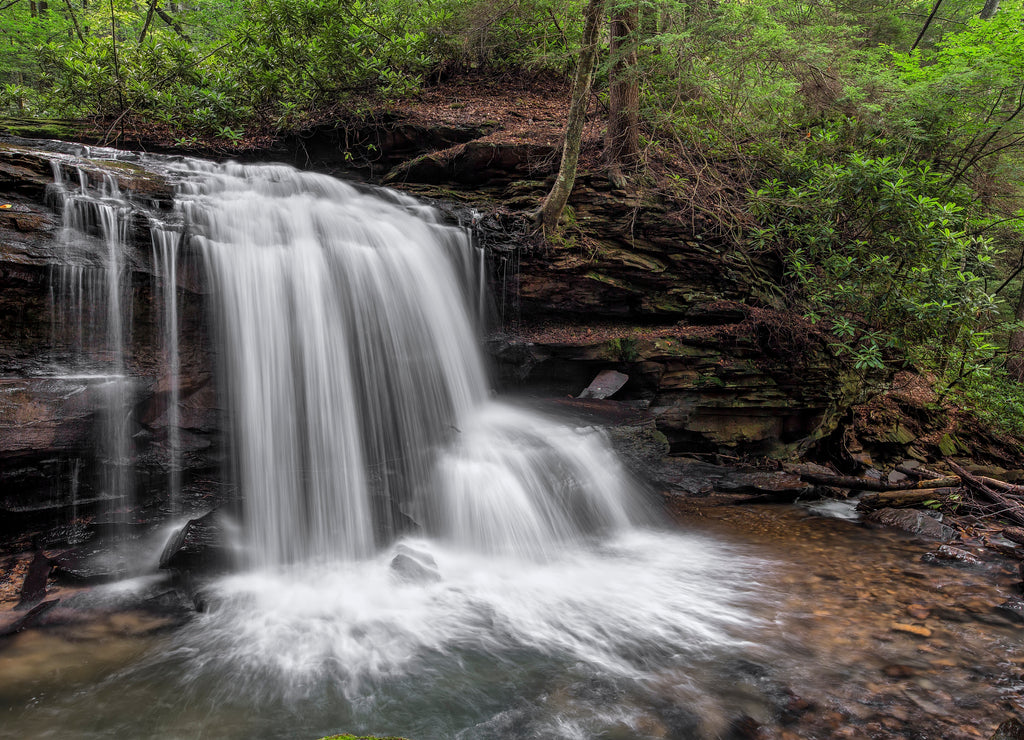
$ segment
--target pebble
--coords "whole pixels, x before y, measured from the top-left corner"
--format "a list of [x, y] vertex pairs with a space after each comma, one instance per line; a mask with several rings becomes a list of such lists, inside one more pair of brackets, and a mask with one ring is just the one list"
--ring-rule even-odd
[[908, 614], [915, 619], [922, 620], [927, 619], [931, 614], [931, 610], [926, 606], [918, 604], [910, 604], [905, 608]]
[[917, 625], [894, 622], [892, 625], [892, 630], [897, 631], [904, 632], [927, 638], [932, 635], [932, 631], [926, 627]]

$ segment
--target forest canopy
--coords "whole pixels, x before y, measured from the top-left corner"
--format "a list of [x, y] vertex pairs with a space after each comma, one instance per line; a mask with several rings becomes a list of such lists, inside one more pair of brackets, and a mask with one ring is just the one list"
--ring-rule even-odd
[[[633, 187], [645, 187], [645, 167], [679, 152], [743, 172], [741, 206], [748, 218], [735, 240], [748, 250], [778, 254], [788, 277], [788, 291], [777, 298], [828, 331], [835, 351], [864, 373], [911, 365], [935, 375], [940, 388], [973, 400], [1003, 425], [1024, 432], [1024, 338], [1022, 152], [1024, 140], [1024, 0], [606, 0], [604, 19], [632, 18], [622, 34], [600, 33], [592, 91], [607, 109], [610, 85], [624, 76], [636, 87], [638, 156], [630, 176]], [[237, 143], [252, 134], [277, 135], [367, 111], [459, 76], [571, 80], [579, 57], [588, 0], [59, 0], [0, 0], [0, 116], [39, 118], [94, 118], [107, 124], [127, 120], [163, 127], [182, 143], [199, 136]], [[667, 167], [660, 181], [686, 190], [687, 172]]]

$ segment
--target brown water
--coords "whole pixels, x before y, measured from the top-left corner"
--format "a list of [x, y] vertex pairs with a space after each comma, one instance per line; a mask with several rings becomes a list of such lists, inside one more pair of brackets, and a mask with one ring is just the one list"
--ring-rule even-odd
[[1024, 630], [997, 607], [1020, 593], [1017, 567], [997, 557], [981, 565], [929, 564], [921, 560], [935, 545], [894, 530], [869, 529], [853, 522], [810, 515], [806, 510], [787, 506], [710, 506], [681, 501], [675, 508], [684, 525], [742, 539], [784, 565], [772, 575], [782, 601], [773, 606], [777, 638], [789, 654], [772, 672], [795, 696], [764, 737], [924, 738], [988, 738], [1003, 719], [1024, 714]]
[[[484, 627], [506, 643], [492, 650], [462, 634], [463, 644], [429, 649], [391, 676], [376, 676], [358, 690], [330, 670], [288, 674], [253, 660], [217, 663], [234, 646], [202, 637], [224, 627], [205, 614], [182, 626], [134, 609], [54, 609], [52, 624], [0, 641], [0, 737], [312, 738], [339, 730], [404, 734], [415, 740], [449, 737], [718, 738], [988, 738], [1003, 719], [1024, 715], [1024, 629], [997, 608], [1018, 593], [1016, 567], [998, 560], [972, 566], [924, 563], [921, 558], [935, 546], [889, 530], [870, 530], [853, 522], [823, 518], [790, 506], [711, 506], [708, 500], [675, 501], [674, 512], [695, 553], [743, 564], [725, 572], [746, 580], [730, 583], [750, 622], [721, 625], [730, 638], [689, 650], [679, 634], [666, 636], [665, 652], [643, 641], [619, 651], [643, 671], [631, 673], [548, 645], [511, 640], [498, 613]], [[606, 606], [609, 621], [631, 607], [615, 602]], [[689, 567], [697, 584], [716, 573]], [[699, 609], [710, 609], [697, 593], [686, 595]], [[457, 564], [438, 558], [446, 578]], [[410, 610], [421, 608], [412, 592], [406, 595]], [[262, 624], [256, 638], [273, 631], [273, 624]], [[386, 662], [384, 639], [374, 660]], [[65, 592], [65, 602], [72, 604], [82, 596]], [[238, 623], [243, 643], [252, 639]], [[350, 590], [348, 602], [365, 598]], [[364, 621], [360, 635], [376, 627]], [[296, 645], [308, 639], [295, 631]]]

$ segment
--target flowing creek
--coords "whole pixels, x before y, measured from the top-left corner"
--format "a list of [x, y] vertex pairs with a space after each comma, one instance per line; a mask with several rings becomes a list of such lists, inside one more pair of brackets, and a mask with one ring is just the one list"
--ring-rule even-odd
[[[202, 264], [218, 346], [219, 380], [231, 432], [230, 479], [243, 497], [242, 514], [229, 518], [237, 563], [232, 572], [202, 582], [203, 612], [175, 610], [176, 590], [155, 565], [171, 525], [121, 546], [131, 577], [108, 585], [51, 592], [59, 600], [34, 627], [0, 642], [0, 736], [24, 738], [313, 738], [337, 732], [392, 734], [417, 740], [464, 738], [988, 737], [1003, 717], [1022, 708], [1020, 625], [998, 606], [1011, 597], [1018, 576], [997, 563], [958, 567], [921, 562], [926, 544], [791, 507], [753, 509], [670, 500], [675, 520], [620, 466], [599, 429], [559, 421], [492, 398], [478, 341], [481, 259], [465, 230], [441, 224], [431, 210], [402, 195], [364, 191], [331, 178], [273, 165], [248, 166], [176, 160], [164, 165], [179, 181], [172, 218], [150, 221], [157, 276], [173, 284], [185, 254]], [[61, 371], [124, 378], [132, 316], [120, 313], [127, 272], [120, 254], [128, 207], [114, 184], [92, 188], [84, 174], [76, 187], [62, 180], [68, 250], [92, 249], [95, 266], [57, 275], [55, 327], [81, 336], [81, 311], [89, 311], [100, 351]], [[122, 515], [131, 502], [130, 382], [118, 382], [116, 392], [101, 395], [101, 487]], [[168, 404], [178, 405], [177, 291], [164, 288], [161, 318]], [[184, 509], [181, 475], [171, 474], [163, 497], [175, 515]], [[182, 441], [171, 431], [165, 448], [171, 472], [178, 470]], [[105, 296], [105, 313], [83, 303], [83, 296]]]
[[[443, 580], [427, 584], [397, 583], [388, 568], [391, 553], [346, 567], [230, 576], [213, 584], [217, 606], [183, 624], [131, 607], [156, 590], [145, 578], [92, 592], [62, 593], [50, 626], [17, 634], [0, 653], [1, 736], [10, 737], [312, 738], [339, 731], [402, 735], [409, 738], [988, 738], [1003, 719], [1024, 710], [1022, 628], [997, 609], [1015, 590], [1016, 575], [1003, 563], [965, 566], [921, 562], [933, 546], [902, 533], [865, 529], [857, 523], [815, 516], [793, 506], [715, 507], [688, 500], [677, 515], [680, 531], [638, 531], [531, 566], [414, 541], [434, 555]], [[926, 627], [928, 638], [899, 630], [896, 624]]]

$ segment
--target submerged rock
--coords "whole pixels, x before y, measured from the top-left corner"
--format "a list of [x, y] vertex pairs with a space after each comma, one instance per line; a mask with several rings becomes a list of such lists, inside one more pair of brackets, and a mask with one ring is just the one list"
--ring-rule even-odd
[[884, 508], [869, 513], [865, 516], [866, 520], [907, 531], [925, 538], [945, 542], [956, 540], [957, 534], [955, 530], [943, 524], [935, 518], [926, 513], [917, 510]]
[[22, 588], [19, 603], [13, 608], [17, 611], [29, 609], [42, 600], [46, 596], [47, 583], [52, 567], [52, 561], [41, 551], [37, 551], [29, 566]]
[[966, 550], [945, 545], [941, 545], [935, 552], [925, 554], [922, 559], [926, 562], [932, 562], [947, 561], [960, 562], [971, 565], [976, 565], [981, 563], [981, 559]]

